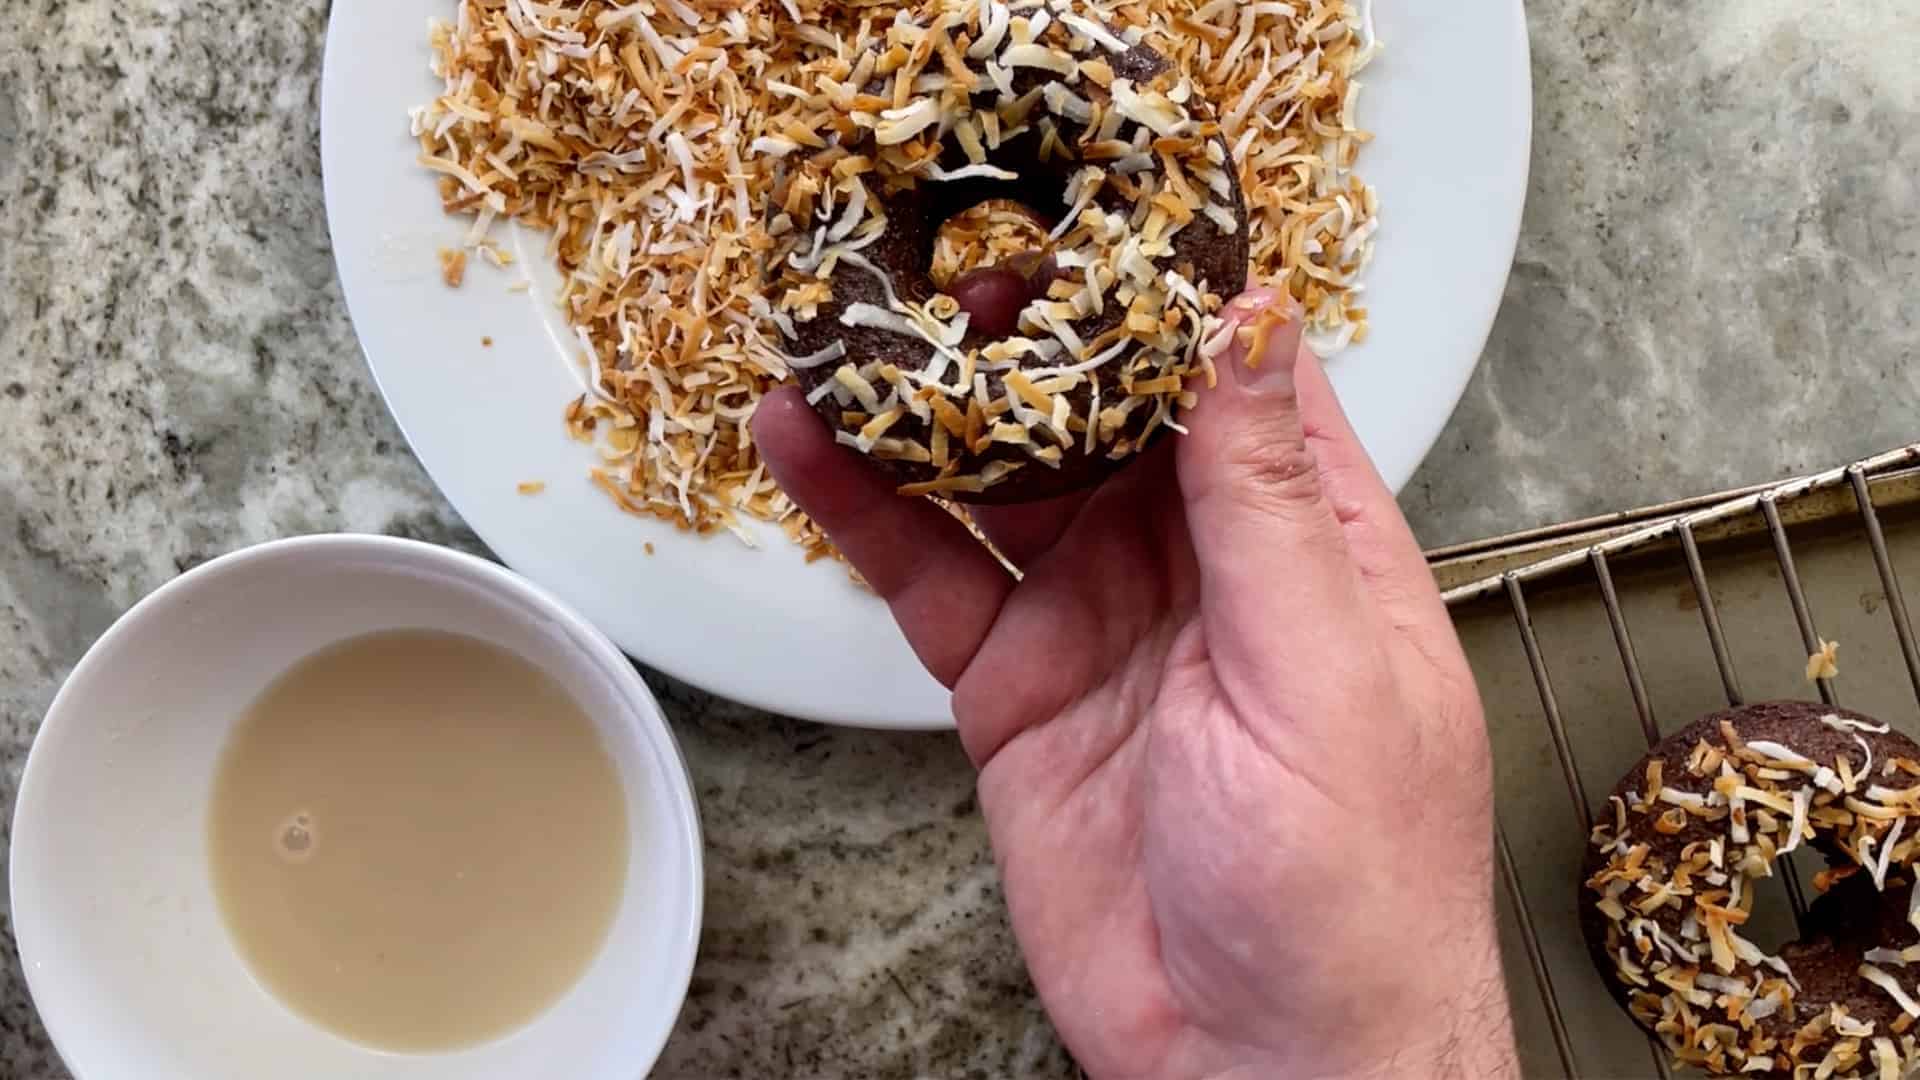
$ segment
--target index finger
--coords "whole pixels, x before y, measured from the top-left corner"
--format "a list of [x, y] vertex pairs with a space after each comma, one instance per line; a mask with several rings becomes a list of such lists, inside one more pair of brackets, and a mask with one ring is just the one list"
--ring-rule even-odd
[[784, 386], [763, 398], [752, 419], [752, 434], [777, 484], [826, 533], [887, 604], [924, 666], [950, 688], [977, 652], [1014, 583], [1010, 574], [951, 515], [924, 498], [900, 496], [894, 483], [854, 451], [836, 444], [827, 428], [797, 389]]

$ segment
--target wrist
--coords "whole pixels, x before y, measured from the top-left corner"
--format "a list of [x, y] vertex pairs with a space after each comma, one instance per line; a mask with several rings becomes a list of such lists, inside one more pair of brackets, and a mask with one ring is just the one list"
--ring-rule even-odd
[[1463, 1024], [1462, 1028], [1431, 1036], [1411, 1036], [1367, 1045], [1342, 1060], [1323, 1051], [1329, 1048], [1312, 1048], [1303, 1053], [1251, 1058], [1205, 1076], [1206, 1080], [1394, 1080], [1415, 1076], [1437, 1080], [1517, 1080], [1520, 1076], [1516, 1047], [1502, 994], [1500, 1013]]
[[1520, 1073], [1510, 1005], [1491, 917], [1483, 927], [1470, 923], [1458, 927], [1451, 949], [1436, 950], [1420, 973], [1405, 971], [1397, 993], [1379, 992], [1368, 995], [1377, 1005], [1347, 1024], [1300, 1033], [1282, 1043], [1242, 1047], [1242, 1053], [1224, 1058], [1222, 1067], [1202, 1074], [1208, 1080], [1397, 1080], [1416, 1076], [1433, 1080], [1518, 1080]]

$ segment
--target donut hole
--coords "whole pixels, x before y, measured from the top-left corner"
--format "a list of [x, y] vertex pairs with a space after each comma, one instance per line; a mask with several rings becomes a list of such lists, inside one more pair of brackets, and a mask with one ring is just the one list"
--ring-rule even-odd
[[1020, 312], [1035, 300], [1044, 298], [1056, 272], [1050, 256], [1052, 219], [1022, 200], [998, 195], [981, 200], [945, 218], [936, 229], [927, 273], [936, 288], [951, 296], [969, 316], [971, 328], [981, 337], [1003, 338], [1018, 331]]
[[1051, 222], [1029, 205], [1010, 198], [996, 197], [978, 202], [948, 217], [937, 227], [928, 274], [936, 286], [944, 290], [955, 280], [968, 272], [1006, 266], [1029, 274], [1048, 249]]
[[[1778, 876], [1751, 884], [1758, 894], [1748, 921], [1739, 928], [1741, 935], [1769, 955], [1778, 955], [1783, 948], [1799, 939], [1801, 935], [1795, 922], [1786, 887]], [[1813, 888], [1814, 871], [1825, 865], [1820, 856], [1809, 852], [1806, 856], [1793, 860], [1809, 904], [1820, 898]]]

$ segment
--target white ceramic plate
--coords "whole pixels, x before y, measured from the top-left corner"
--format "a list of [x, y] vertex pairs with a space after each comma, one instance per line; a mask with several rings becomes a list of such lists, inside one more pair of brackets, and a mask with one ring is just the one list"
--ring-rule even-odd
[[[703, 887], [700, 830], [685, 764], [651, 693], [613, 643], [551, 595], [492, 563], [432, 545], [378, 536], [316, 536], [277, 541], [215, 559], [161, 587], [122, 616], [88, 651], [51, 704], [28, 757], [12, 822], [10, 893], [19, 954], [39, 1013], [67, 1065], [81, 1080], [338, 1080], [511, 1080], [543, 1076], [623, 1080], [645, 1075], [671, 1030], [688, 984], [700, 933]], [[595, 722], [623, 781], [632, 846], [625, 890], [606, 940], [579, 980], [546, 1011], [516, 1031], [471, 1048], [430, 1055], [370, 1050], [322, 1030], [285, 1007], [253, 978], [218, 912], [208, 868], [206, 816], [218, 757], [245, 706], [294, 663], [331, 644], [370, 632], [403, 628], [448, 630], [475, 636], [522, 656], [568, 687]]]
[[[749, 550], [728, 536], [700, 540], [622, 513], [585, 480], [591, 453], [564, 434], [560, 411], [583, 389], [539, 234], [506, 231], [520, 264], [510, 273], [475, 265], [461, 291], [440, 283], [435, 252], [458, 243], [466, 224], [442, 216], [431, 178], [416, 166], [405, 111], [433, 99], [439, 84], [428, 72], [427, 20], [452, 17], [453, 0], [335, 0], [327, 43], [322, 106], [322, 147], [329, 221], [343, 290], [374, 375], [416, 454], [469, 525], [503, 560], [575, 605], [634, 657], [695, 685], [763, 708], [820, 721], [886, 728], [950, 727], [947, 694], [924, 673], [878, 600], [850, 586], [841, 568], [810, 565], [772, 529], [761, 550]], [[1476, 364], [1499, 302], [1516, 241], [1526, 182], [1530, 134], [1528, 50], [1521, 0], [1435, 4], [1419, 0], [1378, 0], [1373, 18], [1386, 50], [1365, 76], [1361, 122], [1378, 136], [1361, 157], [1362, 174], [1380, 190], [1382, 227], [1368, 284], [1372, 339], [1338, 358], [1331, 374], [1361, 436], [1395, 489], [1406, 482], [1443, 427]], [[534, 279], [530, 292], [510, 295], [506, 285], [525, 269]], [[547, 482], [537, 498], [517, 494], [518, 482]]]

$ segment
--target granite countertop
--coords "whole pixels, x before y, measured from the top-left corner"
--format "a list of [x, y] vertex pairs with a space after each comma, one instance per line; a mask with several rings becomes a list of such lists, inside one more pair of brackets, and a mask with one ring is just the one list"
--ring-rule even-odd
[[[406, 450], [367, 377], [333, 275], [321, 198], [317, 97], [327, 0], [9, 0], [0, 6], [0, 691], [0, 807], [10, 808], [32, 733], [62, 677], [121, 609], [180, 570], [239, 546], [286, 534], [341, 529], [388, 532], [478, 549]], [[1920, 336], [1911, 299], [1920, 274], [1920, 71], [1910, 63], [1920, 12], [1904, 0], [1863, 0], [1842, 12], [1785, 0], [1700, 0], [1677, 17], [1641, 0], [1532, 0], [1536, 116], [1532, 187], [1516, 268], [1484, 362], [1451, 426], [1403, 499], [1424, 541], [1436, 544], [1783, 475], [1920, 437]], [[658, 1076], [1068, 1077], [1076, 1074], [1036, 1005], [1008, 931], [965, 760], [951, 738], [828, 730], [768, 716], [654, 677], [695, 774], [707, 832], [707, 927], [691, 996]], [[0, 935], [0, 1076], [64, 1077], [27, 998], [9, 935]]]

